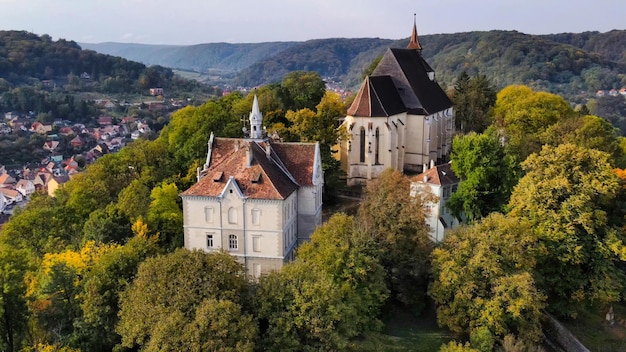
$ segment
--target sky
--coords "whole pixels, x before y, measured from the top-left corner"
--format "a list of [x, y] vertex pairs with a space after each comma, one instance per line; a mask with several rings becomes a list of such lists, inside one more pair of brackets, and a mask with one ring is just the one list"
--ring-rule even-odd
[[39, 35], [47, 34], [56, 40], [61, 38], [78, 42], [93, 43], [111, 42], [186, 45], [221, 42], [236, 43], [252, 43], [282, 41], [304, 41], [312, 39], [374, 37], [389, 39], [399, 39], [410, 37], [415, 13], [419, 35], [496, 30], [515, 30], [529, 34], [544, 34], [592, 31], [606, 32], [615, 29], [626, 30], [626, 0], [412, 0], [193, 0], [0, 0], [0, 30], [25, 30]]

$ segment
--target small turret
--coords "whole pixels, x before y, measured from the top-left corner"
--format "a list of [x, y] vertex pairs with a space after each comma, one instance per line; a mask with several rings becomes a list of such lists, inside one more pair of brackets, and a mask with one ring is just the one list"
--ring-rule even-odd
[[252, 110], [249, 116], [250, 126], [250, 139], [263, 139], [263, 128], [262, 126], [263, 118], [259, 108], [258, 99], [255, 93], [253, 103]]

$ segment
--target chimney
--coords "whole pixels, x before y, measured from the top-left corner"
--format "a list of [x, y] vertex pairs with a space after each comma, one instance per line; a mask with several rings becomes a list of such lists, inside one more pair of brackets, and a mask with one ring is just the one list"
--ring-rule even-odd
[[249, 145], [246, 149], [246, 167], [250, 167], [252, 164], [253, 158], [253, 154]]
[[426, 183], [428, 182], [428, 177], [429, 176], [425, 175], [423, 177], [423, 182]]
[[423, 172], [425, 172], [428, 168], [427, 169], [427, 165], [425, 162], [423, 165]]
[[271, 154], [271, 148], [269, 142], [267, 142], [265, 148], [266, 157], [269, 158], [270, 158]]
[[435, 165], [434, 159], [433, 161], [431, 158], [430, 164], [430, 168], [433, 168]]
[[237, 152], [239, 149], [239, 141], [237, 141], [239, 140], [235, 141], [234, 147], [234, 151]]

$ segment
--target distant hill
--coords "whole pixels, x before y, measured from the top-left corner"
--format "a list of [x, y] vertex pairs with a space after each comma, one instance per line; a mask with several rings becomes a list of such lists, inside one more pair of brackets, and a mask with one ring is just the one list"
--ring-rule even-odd
[[147, 65], [159, 65], [177, 69], [201, 72], [218, 71], [235, 72], [250, 66], [257, 62], [298, 44], [297, 42], [275, 42], [252, 44], [238, 44], [220, 43], [202, 44], [187, 46], [134, 44], [110, 43], [95, 44], [83, 43], [78, 44], [84, 49], [89, 49], [102, 53], [122, 57], [131, 60], [141, 62]]
[[[499, 88], [512, 84], [525, 84], [537, 89], [553, 92], [564, 96], [573, 101], [581, 100], [600, 89], [619, 88], [626, 85], [626, 30], [615, 30], [607, 33], [592, 32], [545, 35], [530, 35], [514, 31], [492, 31], [429, 35], [420, 36], [425, 58], [437, 72], [438, 81], [444, 85], [453, 85], [456, 77], [464, 70], [472, 74], [484, 74]], [[298, 70], [315, 70], [323, 77], [330, 77], [343, 83], [344, 87], [354, 88], [360, 83], [364, 69], [389, 47], [406, 47], [409, 39], [397, 40], [374, 38], [333, 38], [296, 42], [277, 42], [253, 44], [235, 44], [219, 43], [188, 46], [162, 46], [110, 43], [81, 45], [96, 51], [120, 56], [150, 64], [157, 64], [178, 69], [203, 72], [214, 70], [237, 71], [229, 82], [236, 85], [253, 86], [280, 81], [287, 72]]]

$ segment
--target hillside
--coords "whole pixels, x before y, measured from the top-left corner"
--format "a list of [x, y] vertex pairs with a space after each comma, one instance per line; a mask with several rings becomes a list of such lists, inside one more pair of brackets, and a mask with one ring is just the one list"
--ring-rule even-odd
[[[456, 77], [465, 69], [471, 74], [484, 74], [499, 88], [512, 84], [526, 84], [536, 89], [545, 90], [562, 95], [573, 101], [580, 101], [599, 89], [619, 88], [626, 85], [626, 31], [615, 30], [607, 33], [592, 32], [545, 35], [530, 35], [514, 31], [495, 31], [429, 35], [420, 36], [426, 59], [437, 72], [439, 82], [445, 85], [452, 85]], [[144, 46], [116, 44], [116, 54], [152, 64], [158, 64], [185, 70], [238, 70], [237, 74], [231, 83], [246, 86], [253, 86], [279, 81], [285, 73], [296, 70], [312, 70], [342, 82], [344, 87], [353, 88], [360, 83], [363, 70], [389, 47], [405, 47], [409, 39], [396, 41], [377, 38], [360, 38], [356, 39], [334, 38], [292, 43], [229, 44], [221, 43], [181, 47]], [[111, 53], [112, 44], [82, 44], [96, 51]], [[144, 50], [142, 56], [151, 58], [142, 60], [128, 53]]]
[[289, 48], [297, 44], [296, 42], [272, 42], [268, 43], [248, 44], [215, 43], [186, 46], [104, 43], [96, 44], [80, 43], [81, 48], [97, 51], [105, 54], [123, 57], [135, 61], [141, 62], [147, 65], [160, 65], [178, 69], [201, 72], [214, 71], [223, 71], [228, 72], [237, 71], [250, 66], [257, 62]]

